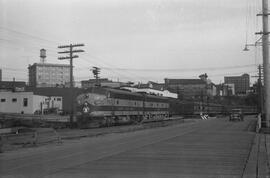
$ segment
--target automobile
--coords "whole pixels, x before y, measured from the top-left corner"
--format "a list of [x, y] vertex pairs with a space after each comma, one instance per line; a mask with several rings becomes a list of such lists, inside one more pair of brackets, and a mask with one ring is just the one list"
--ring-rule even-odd
[[231, 121], [235, 121], [235, 120], [239, 121], [243, 121], [244, 120], [244, 116], [242, 110], [240, 109], [232, 109], [229, 120]]

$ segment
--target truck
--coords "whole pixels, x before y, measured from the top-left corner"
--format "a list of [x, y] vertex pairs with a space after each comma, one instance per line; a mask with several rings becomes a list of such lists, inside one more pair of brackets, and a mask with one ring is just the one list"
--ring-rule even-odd
[[229, 117], [229, 121], [243, 121], [244, 120], [244, 116], [242, 110], [240, 109], [232, 109], [232, 110]]

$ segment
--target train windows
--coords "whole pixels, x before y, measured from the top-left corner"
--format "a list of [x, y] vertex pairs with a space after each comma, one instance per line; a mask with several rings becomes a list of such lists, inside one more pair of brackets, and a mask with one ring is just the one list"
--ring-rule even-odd
[[6, 102], [6, 99], [2, 98], [1, 97], [1, 102]]

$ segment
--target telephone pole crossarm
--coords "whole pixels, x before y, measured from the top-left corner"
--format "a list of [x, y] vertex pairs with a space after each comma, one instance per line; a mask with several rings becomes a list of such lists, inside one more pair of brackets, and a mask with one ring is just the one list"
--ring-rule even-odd
[[62, 60], [69, 59], [71, 58], [67, 56], [68, 57], [58, 57], [58, 60]]
[[60, 51], [62, 52], [58, 52], [58, 54], [70, 53], [70, 51]]
[[73, 50], [72, 52], [74, 53], [81, 52], [86, 52], [83, 50]]

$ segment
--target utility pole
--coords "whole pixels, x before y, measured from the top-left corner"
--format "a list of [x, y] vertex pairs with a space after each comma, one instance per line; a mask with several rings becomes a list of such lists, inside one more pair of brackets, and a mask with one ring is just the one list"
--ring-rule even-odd
[[58, 46], [59, 49], [66, 48], [68, 48], [68, 50], [64, 51], [58, 52], [58, 54], [68, 54], [68, 56], [62, 57], [58, 57], [59, 60], [63, 60], [68, 59], [70, 60], [70, 89], [71, 103], [70, 120], [70, 126], [73, 127], [73, 123], [74, 109], [74, 90], [73, 73], [73, 59], [79, 57], [78, 55], [74, 55], [75, 53], [84, 52], [84, 50], [75, 50], [74, 47], [81, 47], [85, 45], [83, 44], [72, 44], [68, 45]]
[[99, 86], [99, 80], [98, 82], [100, 72], [100, 68], [96, 67], [92, 67], [94, 68], [90, 70], [93, 72], [93, 73], [96, 80], [96, 86]]
[[259, 113], [263, 113], [263, 98], [262, 83], [262, 67], [260, 64], [258, 67], [259, 71], [258, 82], [257, 81], [258, 85], [258, 100], [259, 98], [258, 103], [258, 109]]
[[262, 36], [262, 43], [263, 49], [262, 47], [263, 57], [263, 73], [264, 79], [263, 77], [264, 83], [264, 99], [265, 99], [263, 107], [263, 113], [264, 119], [266, 123], [266, 127], [269, 128], [270, 124], [269, 122], [270, 120], [270, 88], [269, 63], [269, 41], [268, 22], [268, 15], [270, 15], [270, 14], [268, 11], [268, 0], [262, 0], [262, 14], [258, 14], [257, 16], [262, 16], [263, 30], [262, 32], [256, 33], [257, 34], [261, 34]]

